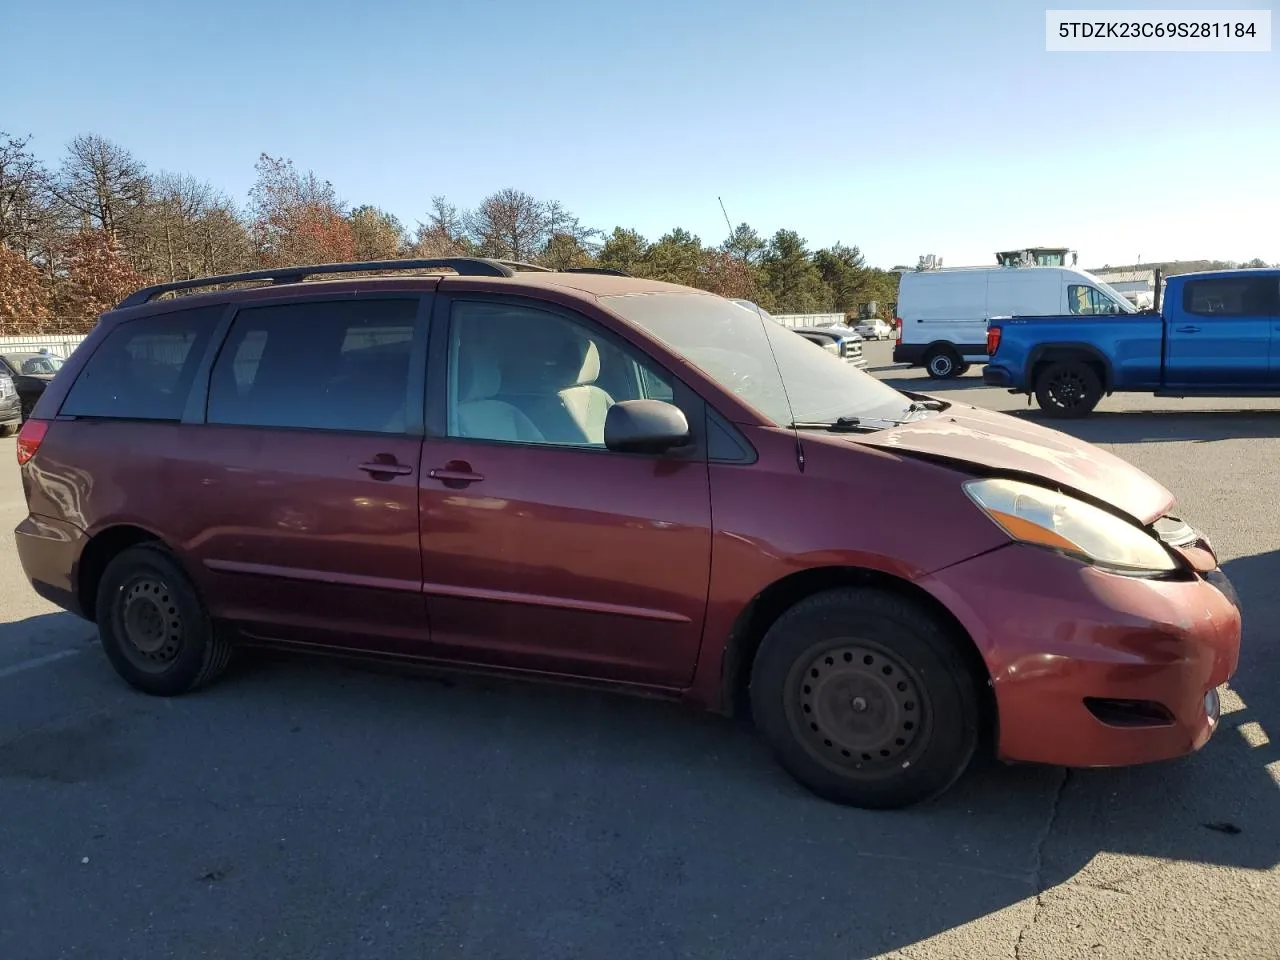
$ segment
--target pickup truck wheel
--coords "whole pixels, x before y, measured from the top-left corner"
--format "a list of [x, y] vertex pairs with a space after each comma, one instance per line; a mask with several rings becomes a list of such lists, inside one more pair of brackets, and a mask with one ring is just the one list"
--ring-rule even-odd
[[960, 358], [950, 349], [943, 348], [934, 350], [925, 357], [925, 365], [928, 375], [934, 379], [949, 379], [959, 375], [959, 371], [962, 364]]
[[1073, 418], [1086, 416], [1096, 407], [1104, 392], [1101, 380], [1093, 366], [1083, 361], [1058, 361], [1050, 364], [1041, 371], [1036, 380], [1035, 393], [1039, 407], [1048, 416], [1058, 418]]
[[839, 588], [818, 593], [798, 603], [777, 620], [763, 639], [751, 670], [750, 699], [754, 723], [784, 769], [813, 793], [832, 802], [871, 809], [896, 809], [919, 803], [942, 793], [962, 775], [976, 750], [980, 731], [979, 684], [951, 629], [917, 604], [896, 594], [873, 588]]

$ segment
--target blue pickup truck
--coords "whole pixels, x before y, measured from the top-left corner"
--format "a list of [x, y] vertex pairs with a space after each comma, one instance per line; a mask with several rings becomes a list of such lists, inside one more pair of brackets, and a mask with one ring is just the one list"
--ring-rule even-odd
[[1233, 397], [1280, 396], [1280, 269], [1240, 269], [1169, 276], [1154, 309], [1133, 313], [990, 319], [987, 331], [988, 364], [983, 368], [983, 382], [1021, 394], [1033, 394], [1046, 416], [1079, 418], [1090, 413], [1105, 394], [1140, 391], [1166, 397]]

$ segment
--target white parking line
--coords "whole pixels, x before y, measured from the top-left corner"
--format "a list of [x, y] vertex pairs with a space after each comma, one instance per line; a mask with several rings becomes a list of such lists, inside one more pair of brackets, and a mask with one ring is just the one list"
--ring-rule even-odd
[[33, 669], [73, 656], [82, 651], [72, 649], [60, 651], [19, 663], [0, 670], [0, 680]]

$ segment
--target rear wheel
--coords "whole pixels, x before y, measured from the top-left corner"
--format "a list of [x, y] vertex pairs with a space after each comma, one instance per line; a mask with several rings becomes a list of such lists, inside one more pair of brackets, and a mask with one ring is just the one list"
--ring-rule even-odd
[[1074, 418], [1086, 416], [1093, 410], [1101, 399], [1104, 391], [1102, 381], [1094, 367], [1088, 363], [1076, 360], [1053, 362], [1042, 369], [1035, 381], [1035, 393], [1038, 405], [1047, 416], [1058, 418]]
[[118, 674], [134, 688], [156, 696], [177, 696], [214, 681], [227, 668], [231, 653], [230, 641], [216, 630], [197, 591], [173, 556], [160, 545], [145, 544], [128, 548], [111, 560], [104, 572], [97, 593], [96, 618], [104, 651]]
[[980, 733], [979, 681], [962, 652], [961, 642], [947, 626], [906, 598], [872, 588], [847, 588], [823, 592], [804, 600], [780, 617], [763, 640], [752, 669], [750, 693], [754, 721], [782, 766], [811, 792], [836, 803], [874, 809], [904, 808], [942, 793], [962, 775], [974, 754]]
[[960, 375], [963, 364], [960, 357], [951, 348], [938, 348], [926, 355], [925, 362], [926, 371], [932, 379], [949, 379]]

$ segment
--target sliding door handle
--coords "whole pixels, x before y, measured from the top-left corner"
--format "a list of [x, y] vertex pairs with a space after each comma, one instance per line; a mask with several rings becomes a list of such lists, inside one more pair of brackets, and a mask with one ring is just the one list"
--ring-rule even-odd
[[375, 462], [360, 463], [359, 469], [372, 475], [385, 475], [389, 476], [398, 475], [407, 475], [413, 472], [412, 466], [395, 462]]
[[1182, 333], [1196, 333], [1200, 331], [1200, 326], [1183, 326], [1175, 328], [1175, 332]]

